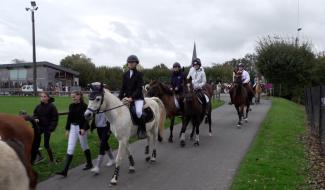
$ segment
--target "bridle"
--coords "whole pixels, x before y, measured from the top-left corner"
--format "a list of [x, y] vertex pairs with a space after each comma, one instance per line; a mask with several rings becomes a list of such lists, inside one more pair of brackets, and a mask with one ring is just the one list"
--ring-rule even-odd
[[124, 106], [126, 106], [126, 104], [121, 104], [123, 105], [116, 106], [112, 108], [106, 109], [102, 111], [100, 111], [101, 107], [103, 103], [104, 97], [104, 91], [92, 91], [89, 95], [89, 100], [95, 100], [98, 95], [102, 96], [101, 97], [101, 102], [99, 108], [96, 110], [89, 108], [86, 109], [90, 111], [94, 114], [103, 113], [104, 113], [118, 108]]

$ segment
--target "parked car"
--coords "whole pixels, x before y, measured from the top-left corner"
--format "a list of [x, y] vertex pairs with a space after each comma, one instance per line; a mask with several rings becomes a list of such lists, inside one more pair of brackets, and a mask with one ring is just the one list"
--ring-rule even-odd
[[[33, 85], [23, 85], [21, 89], [21, 91], [25, 94], [32, 94], [33, 92]], [[44, 90], [37, 87], [37, 92], [41, 92]]]

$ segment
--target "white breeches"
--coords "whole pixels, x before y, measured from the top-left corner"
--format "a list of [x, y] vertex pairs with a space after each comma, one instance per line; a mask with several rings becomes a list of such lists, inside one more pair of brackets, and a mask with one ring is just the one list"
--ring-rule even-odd
[[139, 119], [142, 115], [142, 113], [144, 102], [144, 100], [135, 100], [134, 104], [135, 102], [136, 114]]
[[79, 131], [80, 131], [79, 125], [75, 125], [71, 124], [69, 133], [68, 146], [67, 150], [67, 154], [72, 155], [73, 155], [74, 151], [78, 138], [82, 149], [84, 151], [88, 149], [89, 149], [87, 139], [87, 137], [88, 135], [86, 130], [84, 135], [80, 135]]

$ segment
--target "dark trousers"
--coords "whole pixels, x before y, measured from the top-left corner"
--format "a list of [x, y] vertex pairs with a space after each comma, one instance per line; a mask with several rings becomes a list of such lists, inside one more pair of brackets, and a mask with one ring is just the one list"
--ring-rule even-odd
[[46, 130], [43, 129], [45, 128], [40, 127], [39, 130], [37, 139], [35, 139], [35, 148], [37, 148], [37, 151], [40, 146], [41, 139], [41, 135], [44, 134], [44, 145], [45, 149], [50, 149], [50, 145], [49, 141], [50, 143], [51, 132]]
[[31, 158], [32, 164], [36, 158], [37, 154], [39, 154], [39, 149], [41, 138], [41, 134], [38, 126], [34, 125], [33, 126], [34, 134], [34, 138], [32, 146], [31, 154]]
[[106, 150], [107, 152], [110, 148], [109, 143], [108, 145], [108, 141], [110, 136], [111, 131], [110, 133], [110, 128], [108, 127], [97, 127], [97, 133], [100, 140], [100, 148], [99, 153], [100, 155], [104, 155]]

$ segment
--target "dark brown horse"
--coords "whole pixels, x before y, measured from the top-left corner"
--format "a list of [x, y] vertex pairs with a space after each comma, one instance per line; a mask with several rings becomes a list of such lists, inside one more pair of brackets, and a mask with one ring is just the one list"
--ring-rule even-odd
[[31, 152], [34, 134], [33, 129], [29, 126], [28, 126], [26, 122], [22, 117], [0, 113], [0, 138], [5, 141], [8, 140], [14, 140], [20, 142], [23, 146], [24, 148], [23, 163], [25, 163], [26, 170], [29, 178], [29, 185], [31, 189], [35, 189], [37, 181], [37, 175], [35, 171], [33, 171], [31, 163]]
[[[237, 127], [241, 127], [242, 123], [242, 119], [243, 119], [247, 122], [248, 115], [250, 104], [250, 98], [246, 89], [243, 85], [242, 81], [242, 77], [241, 74], [237, 74], [235, 77], [234, 86], [231, 92], [233, 92], [229, 95], [232, 96], [233, 103], [237, 111], [238, 116], [239, 120], [237, 124]], [[244, 115], [244, 109], [246, 106], [246, 115]]]
[[207, 115], [207, 120], [209, 124], [209, 133], [211, 136], [211, 109], [212, 111], [211, 99], [213, 92], [212, 87], [209, 83], [202, 87], [202, 92], [208, 96], [209, 102], [204, 105], [200, 102], [203, 101], [199, 99], [197, 91], [193, 89], [192, 79], [190, 78], [191, 79], [187, 80], [185, 85], [184, 86], [184, 107], [183, 120], [181, 132], [180, 137], [180, 143], [181, 147], [185, 147], [185, 134], [187, 126], [190, 121], [192, 121], [193, 129], [191, 135], [191, 139], [193, 136], [195, 131], [196, 133], [194, 146], [198, 146], [199, 144], [199, 127], [204, 118], [205, 115]]
[[169, 142], [173, 142], [173, 128], [176, 115], [177, 116], [181, 116], [182, 114], [181, 109], [176, 106], [175, 99], [177, 98], [167, 85], [164, 84], [159, 81], [155, 80], [149, 84], [148, 92], [147, 90], [147, 96], [152, 97], [157, 97], [162, 100], [163, 103], [165, 107], [167, 114], [167, 118], [170, 118], [171, 122], [170, 123], [170, 135], [168, 140]]

